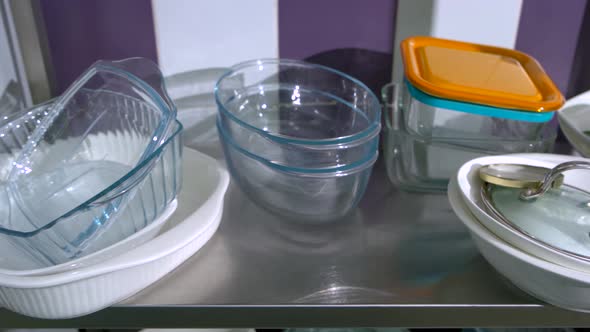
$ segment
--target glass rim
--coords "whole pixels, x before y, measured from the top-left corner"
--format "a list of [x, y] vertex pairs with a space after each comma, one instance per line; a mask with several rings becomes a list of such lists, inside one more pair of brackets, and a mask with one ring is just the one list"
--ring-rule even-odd
[[458, 100], [447, 99], [427, 94], [411, 84], [405, 77], [402, 83], [391, 82], [383, 86], [381, 90], [382, 101], [386, 106], [392, 104], [386, 99], [389, 95], [388, 92], [393, 91], [400, 94], [400, 89], [407, 89], [412, 99], [417, 101], [424, 105], [436, 108], [438, 112], [460, 112], [484, 117], [497, 118], [526, 123], [542, 123], [551, 122], [557, 111], [537, 112], [497, 107]]
[[271, 168], [287, 174], [297, 175], [307, 177], [333, 177], [344, 176], [356, 173], [366, 169], [374, 164], [378, 158], [379, 153], [377, 148], [374, 154], [368, 155], [364, 159], [348, 164], [334, 167], [316, 168], [294, 167], [282, 165], [255, 154], [238, 145], [235, 141], [223, 127], [218, 118], [216, 123], [220, 138], [223, 140], [223, 143], [227, 144], [241, 154], [249, 158], [262, 163]]
[[457, 137], [426, 136], [421, 135], [417, 134], [413, 134], [404, 129], [392, 129], [386, 128], [385, 131], [387, 132], [396, 133], [415, 138], [421, 140], [429, 140], [439, 142], [451, 142], [456, 143], [457, 141], [472, 142], [483, 142], [506, 143], [539, 144], [544, 144], [548, 142], [554, 142], [558, 135], [557, 131], [553, 133], [541, 133], [541, 139], [532, 139], [528, 140], [518, 139], [501, 139], [479, 138]]
[[[381, 120], [381, 105], [376, 95], [361, 81], [347, 74], [335, 69], [323, 65], [310, 63], [298, 60], [277, 58], [263, 58], [261, 59], [247, 60], [234, 65], [218, 79], [215, 85], [214, 92], [215, 100], [219, 110], [225, 114], [232, 120], [241, 126], [254, 131], [272, 140], [280, 142], [296, 144], [320, 145], [346, 143], [355, 140], [360, 139], [378, 129], [380, 130]], [[342, 77], [358, 85], [365, 90], [368, 94], [376, 111], [375, 117], [366, 128], [361, 131], [354, 134], [339, 137], [323, 139], [305, 139], [279, 134], [274, 134], [252, 125], [244, 121], [228, 110], [220, 99], [219, 92], [219, 87], [223, 80], [243, 69], [264, 64], [274, 64], [278, 65], [283, 64], [295, 67], [302, 67], [318, 69], [332, 73]], [[347, 103], [339, 97], [329, 94], [337, 100]]]
[[[65, 105], [70, 102], [89, 81], [101, 73], [109, 73], [125, 80], [132, 86], [147, 94], [147, 95], [155, 105], [154, 109], [160, 112], [162, 116], [158, 124], [153, 130], [151, 134], [152, 139], [145, 148], [139, 160], [147, 158], [162, 142], [170, 128], [176, 116], [176, 106], [171, 102], [166, 90], [163, 76], [157, 65], [152, 61], [148, 59], [140, 57], [132, 57], [115, 61], [100, 60], [95, 62], [80, 75], [66, 90], [62, 95], [52, 99], [50, 103], [43, 104], [48, 106], [49, 113], [33, 131], [21, 151], [15, 159], [15, 164], [21, 164], [26, 160], [30, 159], [31, 155], [46, 133], [53, 124], [55, 117], [62, 113], [65, 109]], [[160, 93], [152, 86], [133, 73], [120, 67], [135, 61], [142, 61], [150, 65], [154, 71], [158, 76], [162, 91]], [[13, 167], [9, 174], [9, 178], [19, 177], [17, 167]], [[117, 92], [103, 89], [92, 89], [99, 92], [117, 94]], [[127, 95], [123, 95], [129, 98], [137, 98]], [[55, 105], [59, 108], [54, 110]]]
[[[142, 178], [148, 175], [150, 168], [156, 160], [156, 158], [160, 157], [166, 147], [179, 137], [183, 129], [182, 123], [175, 119], [171, 123], [177, 128], [167, 138], [148, 155], [142, 159], [130, 170], [124, 175], [116, 181], [90, 198], [51, 221], [42, 226], [30, 231], [19, 231], [0, 226], [0, 233], [7, 235], [26, 238], [34, 236], [45, 230], [49, 229], [64, 219], [72, 216], [79, 212], [90, 208], [93, 203], [110, 193], [116, 190], [128, 180], [132, 177], [138, 174]], [[30, 112], [37, 112], [52, 105], [53, 99], [40, 105], [25, 110], [19, 114], [26, 114]]]

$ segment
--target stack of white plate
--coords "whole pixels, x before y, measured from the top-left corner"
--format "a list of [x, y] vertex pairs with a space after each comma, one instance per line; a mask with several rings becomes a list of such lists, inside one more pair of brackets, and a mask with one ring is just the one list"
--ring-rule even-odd
[[587, 91], [568, 100], [558, 112], [558, 116], [560, 127], [568, 140], [581, 155], [586, 157], [590, 157], [590, 117], [588, 117], [588, 113], [590, 110], [590, 91]]
[[[222, 215], [224, 198], [229, 182], [229, 176], [226, 170], [214, 159], [194, 150], [183, 149], [183, 179], [182, 190], [176, 199], [150, 227], [146, 228], [127, 239], [103, 250], [67, 263], [40, 269], [28, 269], [18, 263], [18, 256], [9, 254], [11, 249], [5, 242], [0, 245], [3, 255], [0, 259], [0, 305], [19, 313], [33, 317], [54, 319], [75, 317], [91, 313], [126, 299], [152, 284], [173, 270], [199, 250], [211, 237], [217, 229]], [[146, 242], [134, 241], [134, 237], [141, 237], [150, 232], [159, 232], [156, 236]]]
[[[481, 194], [482, 183], [479, 177], [479, 167], [491, 164], [521, 164], [551, 168], [562, 162], [587, 159], [563, 155], [541, 154], [520, 154], [514, 155], [485, 157], [475, 159], [462, 166], [457, 175], [452, 179], [448, 189], [448, 196], [454, 212], [469, 229], [474, 240], [481, 253], [492, 266], [522, 290], [546, 302], [565, 308], [580, 311], [590, 311], [590, 261], [583, 258], [570, 255], [547, 245], [537, 237], [515, 229], [495, 219], [486, 211]], [[590, 247], [590, 237], [569, 236], [566, 232], [561, 232], [559, 222], [555, 221], [555, 231], [548, 228], [544, 236], [553, 236], [552, 243], [563, 241], [571, 241], [563, 246], [570, 245], [575, 241], [580, 241], [574, 245]], [[577, 170], [566, 173], [564, 184], [590, 192], [590, 172]], [[528, 227], [548, 227], [546, 223], [538, 222], [538, 226], [532, 220]], [[587, 242], [581, 242], [580, 238], [586, 238]], [[581, 230], [586, 225], [579, 225]], [[587, 226], [590, 230], [590, 220]], [[590, 219], [590, 210], [587, 217]]]

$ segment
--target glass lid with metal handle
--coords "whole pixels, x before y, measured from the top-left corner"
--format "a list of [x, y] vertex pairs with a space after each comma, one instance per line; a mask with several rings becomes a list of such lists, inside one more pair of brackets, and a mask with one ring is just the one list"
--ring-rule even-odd
[[515, 231], [532, 239], [541, 245], [576, 258], [590, 261], [590, 193], [577, 187], [573, 184], [564, 184], [564, 172], [577, 169], [590, 170], [590, 162], [580, 161], [571, 161], [556, 165], [553, 169], [519, 164], [494, 164], [481, 167], [479, 171], [480, 179], [484, 182], [481, 189], [481, 197], [486, 210], [492, 217]]

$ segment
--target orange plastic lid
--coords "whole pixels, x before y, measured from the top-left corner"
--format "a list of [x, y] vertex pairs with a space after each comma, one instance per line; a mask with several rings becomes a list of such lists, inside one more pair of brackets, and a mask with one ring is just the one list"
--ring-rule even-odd
[[401, 42], [401, 48], [406, 77], [412, 85], [426, 93], [437, 97], [498, 107], [538, 112], [547, 112], [559, 109], [564, 102], [564, 98], [556, 86], [537, 61], [527, 54], [509, 49], [429, 37], [411, 37]]

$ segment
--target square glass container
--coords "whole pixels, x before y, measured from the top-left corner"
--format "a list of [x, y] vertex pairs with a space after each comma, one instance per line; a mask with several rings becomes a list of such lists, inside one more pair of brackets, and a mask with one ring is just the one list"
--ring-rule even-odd
[[[402, 189], [414, 191], [445, 191], [450, 177], [467, 161], [482, 156], [512, 153], [535, 152], [551, 152], [556, 136], [557, 128], [556, 123], [548, 122], [536, 127], [508, 119], [499, 119], [499, 123], [494, 123], [495, 118], [477, 116], [472, 114], [438, 109], [433, 107], [427, 108], [419, 101], [413, 98], [407, 85], [387, 84], [382, 91], [385, 119], [383, 147], [389, 177], [394, 184]], [[419, 126], [417, 121], [411, 121], [411, 109], [415, 113], [425, 112], [425, 114], [436, 115], [442, 112], [457, 113], [455, 121], [450, 121], [448, 127], [430, 125], [436, 121], [422, 121], [425, 125]], [[470, 120], [474, 126], [478, 122], [481, 136], [474, 131], [462, 130], [462, 124], [468, 124]], [[528, 136], [522, 134], [527, 132]]]
[[426, 37], [412, 37], [403, 41], [401, 47], [405, 78], [403, 84], [386, 86], [383, 91], [386, 123], [384, 146], [390, 176], [393, 182], [406, 189], [427, 190], [445, 190], [449, 179], [465, 161], [484, 155], [531, 152], [547, 152], [551, 149], [556, 136], [557, 124], [553, 119], [555, 112], [563, 103], [563, 96], [537, 61], [529, 55], [511, 49]]

